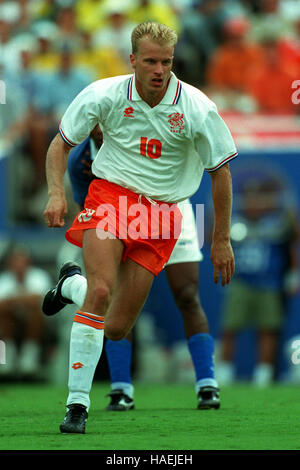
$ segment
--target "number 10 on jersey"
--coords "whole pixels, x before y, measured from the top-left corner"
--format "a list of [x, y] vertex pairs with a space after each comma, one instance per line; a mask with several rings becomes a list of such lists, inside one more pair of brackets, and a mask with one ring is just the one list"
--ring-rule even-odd
[[147, 157], [154, 159], [159, 158], [161, 155], [162, 145], [161, 141], [156, 139], [150, 139], [149, 141], [147, 137], [141, 137], [140, 142], [140, 154], [145, 157], [149, 156]]

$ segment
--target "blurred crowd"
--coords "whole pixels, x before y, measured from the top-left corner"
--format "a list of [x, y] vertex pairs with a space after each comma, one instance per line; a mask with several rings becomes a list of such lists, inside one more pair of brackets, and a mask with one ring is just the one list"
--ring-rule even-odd
[[[174, 71], [179, 78], [199, 88], [215, 101], [220, 111], [245, 114], [252, 113], [297, 116], [300, 108], [292, 100], [293, 83], [300, 79], [300, 7], [298, 0], [0, 0], [0, 165], [4, 156], [9, 163], [8, 172], [3, 178], [9, 180], [7, 210], [12, 223], [43, 224], [43, 212], [47, 199], [47, 190], [45, 178], [45, 161], [47, 149], [51, 140], [57, 132], [60, 119], [72, 99], [86, 86], [94, 80], [132, 72], [129, 60], [131, 49], [131, 30], [142, 21], [158, 21], [178, 31], [179, 40], [175, 52]], [[8, 354], [17, 354], [14, 346], [10, 341], [15, 331], [7, 320], [13, 309], [16, 313], [14, 328], [25, 332], [24, 343], [18, 345], [24, 359], [19, 368], [24, 373], [31, 373], [30, 366], [37, 360], [37, 344], [45, 343], [42, 336], [44, 331], [40, 316], [35, 313], [50, 282], [46, 273], [29, 270], [28, 254], [14, 252], [1, 276], [2, 294], [0, 300], [1, 328], [9, 348]], [[27, 292], [27, 276], [34, 276], [33, 288]], [[20, 287], [22, 296], [17, 300], [10, 294]], [[26, 310], [27, 302], [32, 315], [27, 317]], [[69, 216], [73, 220], [72, 205]], [[69, 208], [72, 200], [70, 188]]]
[[45, 187], [45, 157], [50, 140], [56, 133], [61, 116], [76, 94], [92, 81], [115, 75], [131, 73], [129, 58], [131, 47], [130, 37], [133, 27], [139, 22], [152, 20], [164, 23], [176, 30], [179, 36], [175, 57], [174, 70], [178, 77], [203, 90], [215, 101], [221, 111], [229, 111], [245, 113], [256, 112], [271, 114], [297, 114], [299, 108], [292, 101], [292, 83], [300, 77], [300, 9], [298, 0], [9, 0], [0, 0], [0, 83], [5, 86], [5, 109], [2, 105], [0, 116], [0, 156], [13, 151], [21, 155], [15, 167], [23, 183], [19, 191], [19, 200], [23, 201], [15, 210], [17, 220], [36, 221]]

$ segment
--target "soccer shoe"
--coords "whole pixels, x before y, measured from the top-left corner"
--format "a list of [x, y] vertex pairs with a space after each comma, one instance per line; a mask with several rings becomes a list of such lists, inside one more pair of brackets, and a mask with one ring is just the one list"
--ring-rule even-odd
[[42, 305], [42, 309], [45, 315], [51, 316], [57, 313], [64, 308], [66, 304], [72, 304], [73, 302], [63, 297], [61, 293], [62, 283], [63, 285], [64, 280], [76, 274], [81, 274], [81, 267], [74, 262], [70, 261], [63, 264], [60, 271], [59, 276], [58, 284], [46, 294]]
[[134, 401], [129, 396], [124, 393], [122, 389], [115, 389], [110, 392], [107, 396], [111, 397], [111, 401], [110, 403], [106, 408], [107, 411], [125, 411], [129, 410], [134, 409]]
[[65, 434], [68, 433], [78, 433], [85, 434], [85, 428], [88, 415], [87, 411], [85, 406], [78, 404], [72, 404], [68, 406], [68, 410], [64, 419], [60, 426], [60, 431]]
[[205, 387], [201, 387], [199, 391], [197, 396], [198, 400], [198, 406], [197, 408], [201, 410], [206, 409], [219, 409], [220, 407], [219, 389], [215, 387], [211, 386], [203, 386]]

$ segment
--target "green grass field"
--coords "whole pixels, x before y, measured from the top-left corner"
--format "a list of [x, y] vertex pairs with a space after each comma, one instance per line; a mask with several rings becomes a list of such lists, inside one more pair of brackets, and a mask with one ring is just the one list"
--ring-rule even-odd
[[135, 392], [136, 410], [122, 413], [103, 411], [109, 400], [104, 396], [109, 390], [108, 384], [96, 382], [93, 387], [91, 395], [92, 403], [85, 435], [61, 435], [58, 428], [65, 414], [66, 389], [49, 385], [36, 385], [0, 384], [1, 395], [0, 406], [0, 450], [7, 450], [296, 450], [300, 449], [299, 428], [300, 404], [300, 395], [298, 387], [278, 385], [262, 390], [246, 385], [224, 388], [221, 393], [222, 403], [220, 410], [197, 411], [193, 385], [136, 385]]

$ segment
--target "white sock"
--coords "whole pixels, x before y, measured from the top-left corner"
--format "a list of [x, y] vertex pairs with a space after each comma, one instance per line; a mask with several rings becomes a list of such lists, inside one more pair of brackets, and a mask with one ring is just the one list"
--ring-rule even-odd
[[[90, 406], [90, 400], [89, 396], [96, 368], [102, 352], [104, 333], [104, 329], [98, 329], [97, 322], [101, 317], [94, 315], [78, 312], [74, 319], [71, 332], [69, 367], [69, 382], [68, 380], [69, 393], [67, 401], [67, 405], [78, 403], [84, 405], [88, 410]], [[88, 318], [88, 324], [81, 322], [87, 314]], [[90, 325], [95, 322], [95, 326]]]
[[196, 382], [195, 387], [196, 394], [198, 394], [199, 390], [203, 387], [210, 386], [217, 388], [218, 388], [218, 383], [215, 379], [211, 378], [205, 378]]
[[265, 363], [259, 363], [255, 368], [253, 376], [253, 381], [255, 385], [263, 387], [268, 385], [272, 383], [273, 379], [273, 374], [274, 368], [271, 364]]
[[76, 274], [68, 278], [62, 283], [61, 293], [64, 298], [71, 300], [80, 308], [83, 304], [86, 295], [87, 287], [87, 281], [85, 277], [79, 274]]
[[115, 383], [111, 383], [111, 389], [114, 390], [118, 389], [122, 389], [125, 394], [127, 395], [132, 399], [133, 399], [134, 391], [134, 387], [132, 384], [125, 382], [113, 382]]

